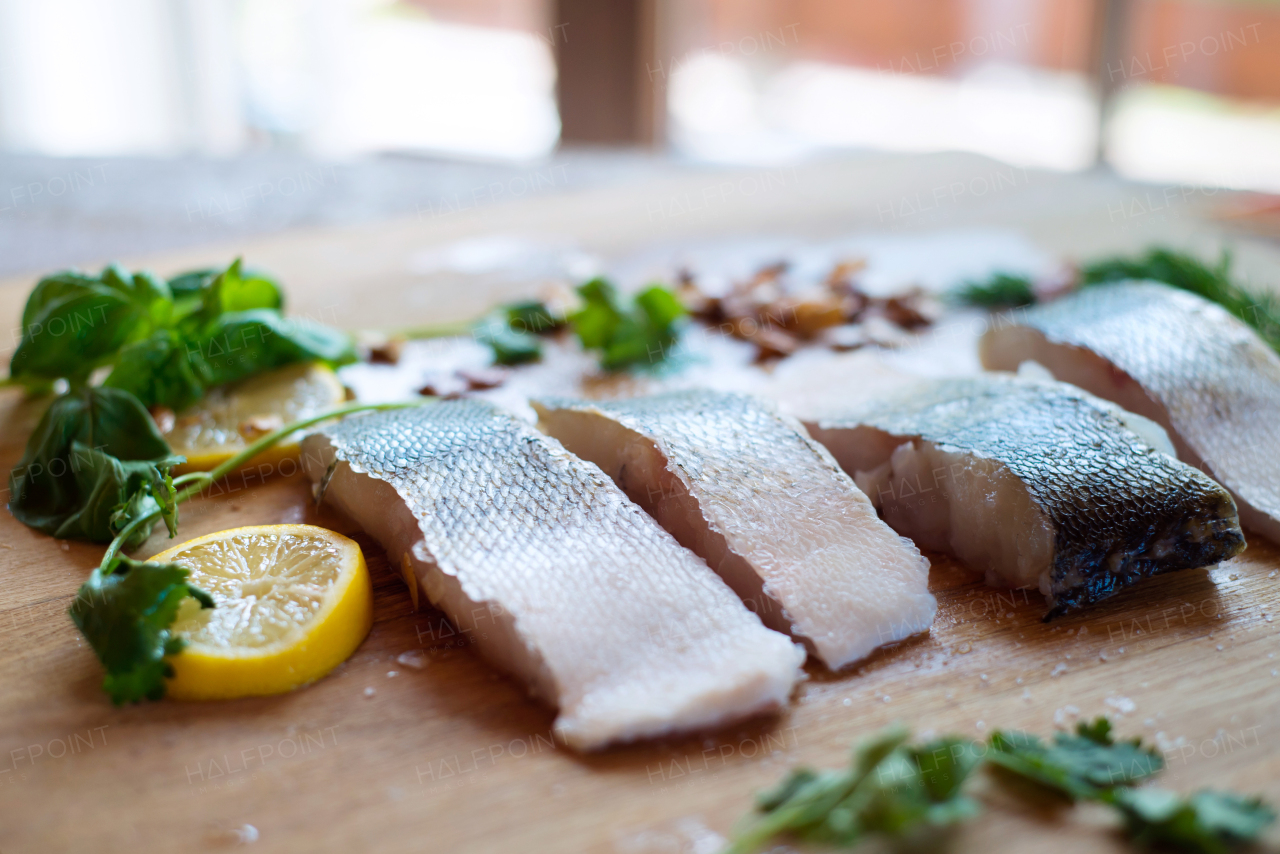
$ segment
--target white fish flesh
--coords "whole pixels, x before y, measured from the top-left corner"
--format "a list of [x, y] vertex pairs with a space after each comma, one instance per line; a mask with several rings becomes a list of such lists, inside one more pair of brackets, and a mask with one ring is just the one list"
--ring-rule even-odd
[[773, 405], [746, 395], [700, 390], [605, 402], [552, 399], [534, 402], [542, 427], [574, 453], [599, 465], [623, 490], [687, 547], [703, 557], [769, 626], [799, 638], [832, 670], [867, 656], [874, 648], [928, 630], [936, 612], [936, 601], [928, 591], [928, 564], [916, 547], [881, 522], [869, 500], [822, 446], [810, 439], [798, 421], [779, 414]]
[[593, 465], [576, 458], [528, 424], [485, 402], [462, 400], [352, 417], [304, 439], [303, 464], [327, 500], [345, 512], [383, 545], [394, 566], [406, 561], [421, 588], [491, 662], [522, 679], [535, 695], [560, 709], [554, 729], [569, 745], [581, 749], [711, 726], [783, 706], [800, 675], [804, 649], [763, 625], [701, 559], [678, 544]]

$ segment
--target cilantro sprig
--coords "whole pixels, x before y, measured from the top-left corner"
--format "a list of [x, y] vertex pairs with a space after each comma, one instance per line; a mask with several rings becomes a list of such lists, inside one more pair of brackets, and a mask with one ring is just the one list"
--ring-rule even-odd
[[1202, 854], [1223, 854], [1254, 839], [1276, 819], [1276, 812], [1259, 799], [1206, 790], [1185, 798], [1166, 790], [1136, 786], [1163, 768], [1160, 754], [1137, 739], [1116, 742], [1106, 718], [1078, 724], [1075, 733], [1057, 733], [1051, 743], [1018, 731], [996, 731], [985, 744], [955, 737], [940, 738], [918, 745], [909, 744], [907, 730], [897, 724], [874, 735], [856, 748], [850, 766], [840, 770], [795, 769], [775, 787], [758, 795], [754, 814], [743, 820], [723, 854], [748, 854], [779, 835], [847, 847], [874, 836], [903, 838], [970, 819], [980, 812], [977, 802], [962, 792], [963, 783], [983, 760], [998, 769], [1006, 782], [1025, 782], [1051, 790], [1072, 801], [1087, 800], [1109, 805], [1120, 814], [1129, 837], [1139, 845], [1160, 844]]
[[575, 289], [582, 300], [582, 306], [568, 316], [569, 324], [586, 350], [599, 350], [601, 367], [610, 372], [636, 366], [652, 366], [667, 359], [678, 338], [678, 323], [687, 312], [674, 293], [659, 285], [653, 285], [641, 291], [629, 300], [623, 298], [612, 283], [602, 278], [594, 278]]
[[611, 282], [603, 278], [595, 278], [576, 287], [581, 304], [566, 316], [558, 315], [541, 300], [524, 300], [500, 305], [470, 324], [449, 323], [436, 326], [403, 330], [398, 334], [406, 338], [430, 338], [456, 336], [470, 331], [476, 340], [490, 348], [495, 364], [516, 365], [539, 360], [543, 354], [543, 338], [568, 326], [585, 350], [598, 351], [600, 366], [607, 371], [617, 371], [635, 367], [651, 367], [667, 359], [678, 341], [681, 320], [689, 313], [674, 293], [660, 285], [651, 285], [630, 298], [624, 297]]
[[142, 544], [157, 521], [164, 519], [171, 538], [177, 533], [178, 505], [285, 438], [307, 427], [358, 412], [402, 408], [421, 404], [416, 402], [407, 404], [350, 404], [296, 421], [263, 436], [210, 472], [193, 472], [173, 479], [166, 473], [158, 490], [153, 482], [143, 483], [117, 507], [112, 517], [116, 532], [100, 563], [79, 590], [68, 612], [106, 670], [103, 687], [116, 705], [163, 697], [166, 679], [173, 671], [166, 658], [183, 650], [183, 640], [169, 633], [181, 602], [187, 595], [196, 599], [204, 609], [216, 606], [210, 594], [187, 582], [188, 571], [179, 565], [133, 560], [120, 554], [120, 550]]
[[1155, 749], [1143, 746], [1140, 737], [1118, 743], [1112, 738], [1110, 721], [1100, 717], [1091, 723], [1079, 722], [1074, 733], [1057, 733], [1048, 745], [1036, 736], [1018, 731], [996, 731], [991, 737], [987, 760], [1006, 771], [1054, 790], [1072, 800], [1096, 799], [1118, 786], [1130, 786], [1154, 775], [1163, 769], [1163, 759]]
[[170, 629], [183, 599], [188, 596], [195, 598], [204, 609], [216, 606], [209, 593], [185, 581], [190, 571], [176, 564], [136, 561], [116, 554], [105, 568], [96, 569], [80, 589], [69, 610], [71, 618], [94, 650], [106, 671], [102, 687], [116, 705], [147, 699], [158, 700], [164, 695], [166, 677], [174, 675], [165, 657], [179, 653], [186, 645], [182, 638], [171, 635]]
[[907, 745], [908, 731], [898, 725], [882, 731], [857, 748], [847, 769], [820, 772], [807, 768], [797, 769], [773, 789], [759, 794], [756, 806], [758, 816], [748, 820], [723, 854], [746, 854], [782, 832], [805, 841], [850, 846], [875, 834], [900, 837], [926, 826], [939, 827], [965, 820], [978, 812], [977, 802], [959, 792], [962, 783], [979, 761], [972, 744], [956, 738], [945, 738], [918, 745]]
[[1200, 854], [1227, 854], [1232, 848], [1251, 842], [1276, 819], [1276, 811], [1256, 797], [1245, 798], [1235, 794], [1210, 790], [1201, 790], [1186, 798], [1169, 791], [1154, 788], [1115, 791], [1111, 801], [1124, 817], [1129, 835], [1137, 843], [1144, 846], [1165, 845]]
[[502, 305], [474, 324], [473, 332], [477, 340], [491, 348], [496, 365], [513, 365], [539, 360], [542, 355], [541, 337], [558, 330], [566, 324], [564, 318], [556, 316], [541, 300], [525, 300]]

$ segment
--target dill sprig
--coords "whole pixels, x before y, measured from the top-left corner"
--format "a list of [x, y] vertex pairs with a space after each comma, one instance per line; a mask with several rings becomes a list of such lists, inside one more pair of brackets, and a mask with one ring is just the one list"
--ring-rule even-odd
[[[1224, 251], [1217, 264], [1212, 266], [1193, 255], [1162, 247], [1154, 247], [1139, 255], [1106, 257], [1081, 265], [1075, 287], [1099, 286], [1129, 280], [1153, 280], [1193, 293], [1219, 305], [1255, 330], [1268, 345], [1280, 353], [1280, 294], [1248, 288], [1232, 279], [1230, 253]], [[962, 304], [996, 310], [1032, 305], [1038, 301], [1031, 278], [1006, 272], [998, 272], [986, 279], [966, 282], [957, 289], [955, 297]]]
[[1016, 308], [1033, 304], [1037, 301], [1031, 280], [1026, 277], [998, 271], [988, 279], [979, 281], [969, 280], [961, 286], [955, 297], [963, 304], [990, 309]]
[[1081, 267], [1080, 284], [1085, 287], [1132, 279], [1155, 280], [1198, 295], [1221, 306], [1233, 315], [1253, 328], [1274, 349], [1280, 352], [1280, 296], [1274, 293], [1254, 291], [1234, 281], [1231, 276], [1231, 255], [1224, 250], [1216, 266], [1210, 266], [1193, 255], [1155, 246], [1136, 258], [1117, 256], [1096, 261]]

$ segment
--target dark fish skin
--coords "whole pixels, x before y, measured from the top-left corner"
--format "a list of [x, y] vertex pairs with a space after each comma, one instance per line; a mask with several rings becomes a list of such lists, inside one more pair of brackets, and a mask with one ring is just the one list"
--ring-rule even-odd
[[1034, 381], [993, 374], [974, 378], [920, 382], [889, 398], [855, 403], [838, 417], [825, 417], [816, 424], [815, 439], [828, 430], [868, 425], [897, 437], [919, 437], [938, 446], [996, 460], [1014, 474], [1055, 529], [1048, 619], [1088, 606], [1156, 574], [1215, 564], [1240, 552], [1246, 546], [1231, 496], [1208, 476], [1150, 447], [1121, 421], [1112, 406], [1064, 383]]
[[1280, 358], [1252, 329], [1215, 303], [1160, 283], [1137, 281], [1088, 287], [1048, 303], [998, 319], [979, 345], [983, 364], [990, 369], [1012, 370], [1028, 358], [1042, 363], [1053, 375], [1160, 423], [1169, 433], [1182, 460], [1210, 474], [1231, 492], [1245, 527], [1280, 543]]

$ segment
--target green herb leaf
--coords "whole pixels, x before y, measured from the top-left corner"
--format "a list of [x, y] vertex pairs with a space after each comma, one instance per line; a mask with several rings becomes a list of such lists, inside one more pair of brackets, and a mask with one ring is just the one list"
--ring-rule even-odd
[[[723, 854], [746, 854], [783, 833], [804, 841], [851, 846], [874, 834], [900, 838], [973, 818], [979, 811], [978, 803], [961, 792], [964, 781], [981, 761], [974, 743], [952, 736], [919, 745], [907, 744], [905, 729], [893, 726], [857, 748], [852, 767], [839, 771], [795, 770], [777, 786], [757, 796], [756, 815], [744, 822]], [[987, 760], [1017, 777], [1051, 788], [1071, 798], [1087, 798], [1113, 807], [1121, 813], [1134, 840], [1143, 845], [1167, 845], [1203, 854], [1223, 854], [1233, 846], [1253, 840], [1276, 819], [1276, 812], [1258, 799], [1205, 790], [1185, 799], [1160, 789], [1128, 787], [1162, 769], [1158, 753], [1141, 745], [1139, 739], [1116, 743], [1106, 718], [1078, 724], [1075, 734], [1056, 734], [1052, 745], [1020, 732], [996, 731], [984, 752]]]
[[187, 350], [196, 375], [206, 387], [235, 381], [263, 371], [303, 361], [320, 361], [335, 366], [356, 361], [357, 355], [350, 335], [305, 319], [287, 319], [269, 308], [221, 314]]
[[542, 344], [539, 338], [532, 334], [513, 329], [503, 314], [498, 313], [489, 316], [478, 323], [474, 329], [476, 340], [490, 348], [493, 354], [494, 362], [500, 365], [513, 365], [536, 361], [542, 357]]
[[639, 293], [630, 305], [625, 302], [611, 283], [598, 277], [580, 286], [577, 290], [583, 301], [582, 307], [569, 316], [569, 322], [585, 349], [601, 349], [601, 366], [607, 370], [618, 370], [632, 366], [653, 365], [666, 359], [678, 338], [678, 321], [687, 313], [675, 294], [655, 284]]
[[175, 301], [197, 297], [201, 297], [203, 291], [211, 286], [214, 280], [223, 271], [216, 268], [205, 268], [184, 272], [168, 279], [168, 284]]
[[155, 332], [152, 336], [124, 347], [117, 358], [113, 369], [103, 384], [132, 393], [145, 407], [166, 406], [176, 411], [180, 411], [197, 402], [204, 394], [204, 386], [195, 373], [188, 349], [176, 331], [166, 329]]
[[991, 309], [1014, 308], [1033, 304], [1037, 301], [1031, 280], [1025, 277], [1001, 272], [997, 272], [986, 280], [965, 282], [956, 293], [956, 298], [962, 303], [969, 305]]
[[10, 375], [25, 382], [39, 382], [67, 378], [76, 384], [83, 383], [94, 368], [109, 361], [127, 343], [149, 334], [156, 325], [167, 322], [173, 310], [172, 296], [165, 282], [147, 273], [129, 274], [117, 267], [108, 267], [97, 277], [69, 271], [42, 279], [29, 297], [23, 313], [22, 337], [10, 363]]
[[212, 598], [207, 592], [185, 582], [190, 572], [179, 565], [136, 561], [118, 555], [105, 571], [96, 568], [81, 588], [69, 610], [70, 616], [90, 644], [106, 671], [103, 687], [116, 705], [163, 697], [165, 687], [164, 678], [173, 674], [172, 668], [164, 659], [183, 650], [184, 642], [169, 632], [183, 599], [191, 595], [205, 608], [215, 607]]
[[914, 746], [906, 744], [907, 732], [901, 727], [890, 727], [857, 748], [848, 770], [819, 772], [804, 767], [793, 772], [776, 787], [757, 797], [757, 812], [763, 815], [742, 828], [726, 851], [738, 854], [754, 850], [775, 836], [785, 833], [806, 841], [852, 846], [873, 833], [900, 838], [930, 826], [937, 827], [968, 819], [979, 812], [976, 802], [960, 793], [962, 783], [979, 760], [972, 743], [952, 737]]
[[121, 349], [106, 385], [132, 392], [147, 407], [162, 405], [179, 412], [200, 400], [209, 386], [231, 382], [267, 370], [300, 361], [321, 361], [334, 365], [355, 361], [355, 352], [349, 335], [303, 319], [284, 319], [277, 310], [283, 301], [278, 285], [263, 273], [242, 273], [239, 258], [222, 272], [197, 271], [174, 278], [179, 296], [176, 326], [162, 329]]
[[542, 300], [525, 300], [507, 304], [503, 308], [512, 327], [517, 331], [541, 335], [556, 331], [566, 325], [566, 319], [555, 315]]
[[476, 323], [472, 330], [477, 341], [490, 347], [493, 352], [495, 363], [505, 365], [518, 364], [538, 360], [542, 354], [542, 345], [538, 336], [552, 332], [564, 325], [564, 320], [554, 317], [543, 301], [520, 301], [499, 307]]
[[[172, 465], [182, 461], [184, 457], [174, 457], [162, 464], [141, 468], [136, 476], [124, 482], [119, 489], [129, 495], [124, 501], [116, 505], [109, 518], [109, 526], [114, 538], [119, 538], [134, 521], [144, 521], [158, 514], [165, 523], [170, 537], [176, 536], [178, 517], [177, 494], [170, 471]], [[142, 545], [150, 535], [152, 524], [142, 524], [132, 529], [131, 533], [121, 544], [124, 549], [132, 549]], [[104, 456], [104, 465], [109, 466], [113, 458]]]
[[1052, 744], [1047, 745], [1035, 736], [1016, 731], [998, 731], [992, 734], [987, 760], [1005, 770], [1057, 791], [1071, 799], [1096, 799], [1114, 787], [1131, 785], [1160, 772], [1164, 761], [1156, 750], [1142, 746], [1140, 737], [1122, 742], [1115, 742], [1110, 735], [1110, 722], [1099, 717], [1093, 723], [1079, 722], [1076, 734], [1056, 733]]
[[1182, 850], [1210, 854], [1225, 854], [1234, 847], [1252, 841], [1276, 819], [1276, 812], [1257, 798], [1244, 798], [1235, 794], [1204, 790], [1183, 799], [1175, 793], [1155, 788], [1128, 789], [1114, 792], [1113, 803], [1124, 815], [1128, 832], [1135, 842], [1145, 846], [1168, 845]]
[[10, 509], [21, 522], [53, 536], [104, 542], [113, 539], [112, 515], [139, 490], [160, 491], [169, 467], [182, 459], [173, 457], [146, 410], [128, 393], [114, 388], [83, 388], [55, 398], [30, 437], [22, 458], [10, 473]]
[[262, 272], [242, 270], [241, 258], [237, 258], [227, 269], [213, 279], [208, 288], [209, 302], [213, 315], [257, 309], [271, 309], [279, 311], [283, 309], [283, 293], [277, 282]]

